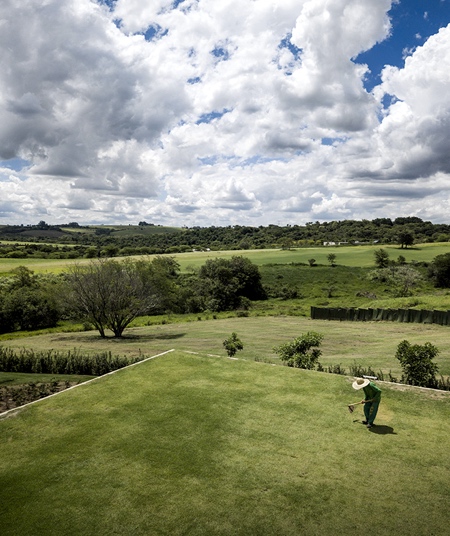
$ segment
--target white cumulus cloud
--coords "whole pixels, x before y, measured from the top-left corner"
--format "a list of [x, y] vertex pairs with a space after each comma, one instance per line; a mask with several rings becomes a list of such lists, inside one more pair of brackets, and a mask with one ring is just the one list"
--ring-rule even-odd
[[366, 218], [397, 215], [400, 211], [448, 222], [450, 156], [448, 143], [450, 124], [450, 26], [445, 27], [409, 53], [402, 67], [385, 65], [379, 85], [369, 92], [364, 83], [369, 66], [358, 62], [358, 55], [389, 38], [393, 30], [390, 19], [391, 0], [264, 0], [206, 0], [100, 1], [89, 0], [3, 0], [0, 9], [0, 223], [31, 223], [44, 219], [50, 223], [133, 222], [144, 220], [177, 225], [300, 223], [317, 219]]

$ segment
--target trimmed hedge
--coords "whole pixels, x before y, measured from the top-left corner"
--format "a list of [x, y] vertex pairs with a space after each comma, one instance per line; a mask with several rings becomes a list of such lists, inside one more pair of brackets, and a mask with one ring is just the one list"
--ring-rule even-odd
[[29, 349], [21, 349], [18, 353], [13, 349], [0, 346], [0, 372], [7, 372], [35, 373], [48, 374], [66, 374], [99, 376], [124, 367], [144, 359], [144, 355], [132, 358], [124, 356], [113, 356], [110, 351], [92, 355], [83, 354], [77, 349], [66, 352], [60, 352], [52, 350], [36, 352]]

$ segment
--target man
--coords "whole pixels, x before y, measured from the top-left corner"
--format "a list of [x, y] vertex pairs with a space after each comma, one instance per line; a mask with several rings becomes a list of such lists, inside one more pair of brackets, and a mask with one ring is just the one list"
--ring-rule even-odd
[[379, 405], [381, 400], [381, 390], [372, 382], [369, 379], [359, 378], [354, 381], [352, 385], [355, 390], [363, 389], [366, 398], [360, 402], [364, 405], [364, 412], [366, 420], [362, 421], [369, 429], [374, 425], [374, 421], [377, 414]]

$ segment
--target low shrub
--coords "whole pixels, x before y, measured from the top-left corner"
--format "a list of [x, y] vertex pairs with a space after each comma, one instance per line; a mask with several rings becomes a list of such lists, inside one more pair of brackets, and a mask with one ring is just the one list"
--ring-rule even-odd
[[33, 349], [22, 349], [17, 353], [12, 348], [0, 347], [0, 371], [5, 372], [37, 373], [50, 374], [70, 374], [99, 376], [140, 361], [146, 357], [141, 354], [135, 358], [117, 356], [113, 356], [110, 351], [92, 355], [82, 353], [76, 349], [74, 351], [60, 352], [52, 350], [35, 352]]

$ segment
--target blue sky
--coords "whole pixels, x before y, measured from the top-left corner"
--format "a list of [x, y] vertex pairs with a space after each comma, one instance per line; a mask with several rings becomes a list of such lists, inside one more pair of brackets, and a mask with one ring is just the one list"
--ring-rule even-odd
[[421, 46], [430, 36], [438, 32], [440, 28], [447, 26], [450, 21], [450, 2], [446, 0], [410, 0], [393, 4], [389, 14], [392, 26], [392, 33], [390, 37], [378, 44], [368, 51], [357, 56], [356, 61], [368, 63], [371, 73], [364, 86], [369, 90], [380, 83], [381, 71], [386, 64], [402, 67], [404, 63], [405, 54], [410, 54], [417, 46]]
[[0, 71], [0, 224], [37, 222], [134, 223], [144, 220], [167, 225], [300, 224], [307, 222], [416, 215], [430, 221], [450, 223], [450, 0], [263, 0], [153, 0], [147, 3], [134, 0], [4, 0], [0, 6], [2, 60]]

